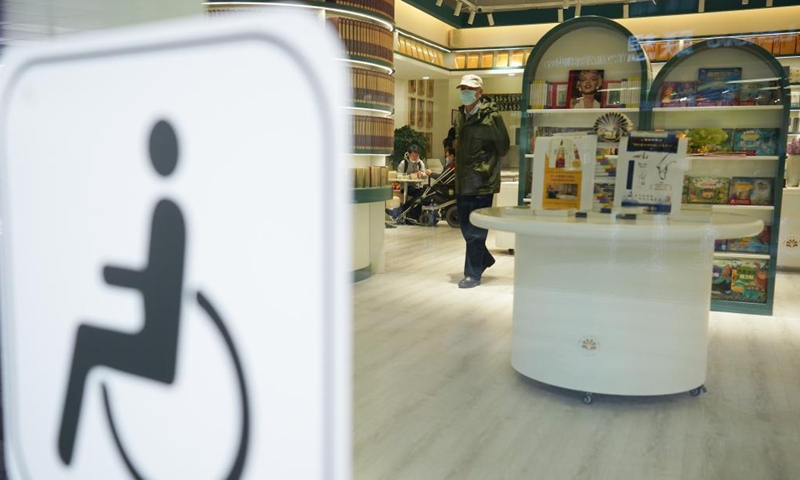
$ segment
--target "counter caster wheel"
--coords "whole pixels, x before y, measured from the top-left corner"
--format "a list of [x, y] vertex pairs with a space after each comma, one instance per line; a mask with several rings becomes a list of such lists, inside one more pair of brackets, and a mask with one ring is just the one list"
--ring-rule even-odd
[[689, 391], [690, 395], [694, 397], [698, 396], [702, 393], [706, 393], [707, 391], [706, 386], [702, 385], [698, 387]]
[[593, 403], [593, 394], [589, 392], [586, 392], [582, 398], [583, 403], [588, 405]]

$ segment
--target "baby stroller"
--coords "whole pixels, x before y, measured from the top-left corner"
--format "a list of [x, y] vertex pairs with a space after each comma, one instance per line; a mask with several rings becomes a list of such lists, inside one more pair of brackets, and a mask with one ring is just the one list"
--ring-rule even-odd
[[456, 228], [460, 226], [456, 203], [455, 188], [455, 170], [447, 167], [437, 178], [430, 177], [428, 184], [421, 192], [407, 201], [406, 207], [396, 218], [396, 223], [404, 223], [417, 224], [425, 226], [435, 226], [441, 218], [445, 219], [450, 227]]

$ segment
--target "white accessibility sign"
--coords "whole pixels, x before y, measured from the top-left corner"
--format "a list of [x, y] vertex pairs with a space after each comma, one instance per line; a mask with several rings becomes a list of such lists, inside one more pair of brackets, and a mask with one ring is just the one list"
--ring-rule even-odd
[[350, 464], [350, 212], [347, 174], [349, 86], [338, 39], [311, 15], [276, 11], [268, 17], [227, 22], [198, 19], [82, 36], [32, 50], [13, 51], [4, 58], [0, 128], [2, 164], [2, 341], [6, 452], [12, 480], [113, 479], [246, 480], [250, 479], [348, 479]]

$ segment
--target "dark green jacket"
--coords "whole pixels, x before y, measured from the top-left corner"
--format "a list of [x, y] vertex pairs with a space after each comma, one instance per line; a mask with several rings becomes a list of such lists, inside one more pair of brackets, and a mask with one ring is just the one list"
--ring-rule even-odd
[[460, 195], [484, 195], [498, 193], [500, 189], [500, 166], [501, 158], [509, 151], [510, 141], [506, 127], [495, 103], [490, 98], [483, 96], [481, 101], [478, 112], [466, 119], [463, 106], [459, 107], [459, 114], [456, 121], [456, 138], [457, 142], [455, 163], [456, 169], [456, 193]]

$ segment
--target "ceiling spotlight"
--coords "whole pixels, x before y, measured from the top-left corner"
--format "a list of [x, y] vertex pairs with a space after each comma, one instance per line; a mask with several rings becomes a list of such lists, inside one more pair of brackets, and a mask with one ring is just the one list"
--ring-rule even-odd
[[493, 17], [493, 13], [489, 12], [487, 15], [488, 22], [490, 26], [494, 26], [495, 24], [494, 18]]
[[456, 16], [460, 16], [460, 15], [463, 5], [461, 2], [457, 2], [456, 5], [454, 12], [455, 17]]
[[468, 24], [471, 25], [473, 24], [476, 14], [476, 12], [473, 8], [473, 10], [470, 10], [470, 13], [468, 19]]
[[749, 0], [742, 0], [742, 5], [747, 5], [749, 4]]
[[623, 18], [629, 18], [629, 4], [625, 3], [624, 5], [623, 3]]
[[443, 3], [444, 0], [436, 0], [436, 5], [437, 7], [441, 7]]
[[766, 7], [772, 7], [773, 5], [773, 0], [767, 0], [766, 3]]
[[568, 9], [569, 7], [569, 5], [568, 0], [563, 0], [562, 9]]
[[580, 0], [579, 0], [575, 7], [575, 18], [580, 17], [581, 11], [581, 5]]

